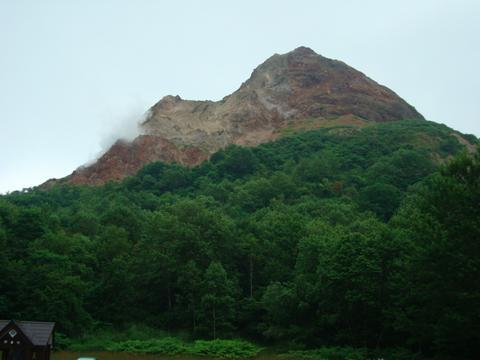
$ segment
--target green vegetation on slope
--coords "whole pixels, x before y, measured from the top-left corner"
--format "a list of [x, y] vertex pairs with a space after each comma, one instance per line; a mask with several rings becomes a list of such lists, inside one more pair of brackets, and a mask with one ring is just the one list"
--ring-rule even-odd
[[213, 155], [210, 161], [190, 169], [173, 164], [152, 163], [121, 183], [110, 183], [101, 187], [67, 186], [9, 194], [0, 198], [0, 266], [4, 270], [0, 282], [0, 317], [58, 321], [58, 330], [75, 338], [95, 329], [110, 327], [121, 329], [137, 323], [171, 332], [186, 332], [191, 339], [207, 339], [241, 337], [263, 342], [282, 342], [293, 348], [336, 346], [372, 349], [403, 347], [426, 356], [442, 355], [447, 358], [478, 358], [480, 291], [475, 284], [480, 275], [479, 222], [480, 217], [479, 156], [461, 155], [447, 167], [437, 168], [463, 149], [449, 128], [424, 121], [405, 121], [359, 128], [335, 127], [297, 134], [252, 149], [232, 146]]

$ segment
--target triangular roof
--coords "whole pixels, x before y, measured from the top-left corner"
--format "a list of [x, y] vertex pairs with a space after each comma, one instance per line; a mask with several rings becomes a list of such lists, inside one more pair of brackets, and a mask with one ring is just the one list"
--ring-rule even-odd
[[7, 327], [11, 324], [16, 325], [17, 328], [21, 330], [25, 337], [27, 337], [34, 346], [46, 346], [52, 344], [52, 334], [55, 326], [54, 322], [25, 321], [12, 320], [0, 320], [0, 334]]

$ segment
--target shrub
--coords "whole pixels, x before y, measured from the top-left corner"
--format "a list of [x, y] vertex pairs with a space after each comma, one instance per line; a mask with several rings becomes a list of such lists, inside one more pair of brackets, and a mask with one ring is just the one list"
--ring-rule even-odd
[[213, 340], [209, 341], [197, 340], [189, 348], [187, 352], [193, 355], [207, 356], [223, 358], [229, 358], [233, 359], [254, 357], [262, 350], [257, 346], [244, 340]]
[[185, 344], [178, 339], [170, 337], [165, 338], [146, 340], [130, 340], [122, 342], [116, 343], [111, 344], [106, 350], [113, 351], [131, 352], [152, 353], [157, 353], [170, 355], [174, 355], [186, 352], [187, 348]]
[[199, 340], [192, 343], [186, 343], [176, 338], [166, 337], [166, 338], [146, 340], [131, 340], [110, 344], [106, 349], [110, 351], [115, 351], [139, 353], [153, 353], [169, 355], [186, 354], [232, 359], [249, 358], [254, 356], [260, 352], [261, 348], [249, 342], [240, 340], [213, 340], [209, 341]]

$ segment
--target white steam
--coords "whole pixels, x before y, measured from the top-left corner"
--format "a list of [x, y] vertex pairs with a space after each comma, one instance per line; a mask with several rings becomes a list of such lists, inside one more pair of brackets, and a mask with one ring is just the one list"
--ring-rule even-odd
[[110, 128], [105, 130], [103, 135], [100, 141], [100, 146], [103, 151], [107, 151], [117, 140], [131, 141], [135, 139], [140, 133], [140, 127], [141, 123], [145, 121], [146, 113], [144, 112], [133, 112], [123, 117], [120, 117], [116, 120], [109, 124]]
[[91, 153], [90, 159], [92, 159], [82, 166], [83, 167], [88, 166], [94, 163], [105, 153], [110, 149], [113, 144], [120, 140], [128, 142], [132, 141], [141, 134], [141, 125], [149, 115], [149, 111], [145, 111], [145, 107], [141, 106], [136, 106], [129, 109], [119, 109], [106, 115], [100, 127], [100, 132], [97, 150]]

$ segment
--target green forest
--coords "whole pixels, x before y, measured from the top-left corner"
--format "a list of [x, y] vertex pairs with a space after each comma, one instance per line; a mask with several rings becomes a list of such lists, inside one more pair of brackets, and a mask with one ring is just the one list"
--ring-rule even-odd
[[[289, 134], [276, 141], [251, 148], [228, 146], [197, 167], [158, 163], [147, 164], [137, 175], [99, 187], [66, 185], [29, 189], [0, 196], [0, 318], [56, 321], [60, 338], [78, 339], [101, 328], [122, 331], [136, 325], [161, 330], [173, 337], [179, 334], [190, 339], [244, 339], [266, 347], [278, 344], [299, 352], [332, 347], [370, 350], [401, 349], [407, 358], [480, 359], [480, 150], [468, 152], [447, 126], [425, 121], [403, 121], [370, 125], [363, 128], [340, 126]], [[473, 144], [479, 143], [473, 135], [464, 135]]]

